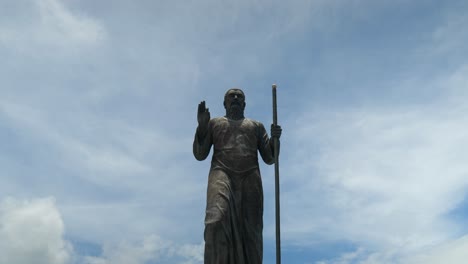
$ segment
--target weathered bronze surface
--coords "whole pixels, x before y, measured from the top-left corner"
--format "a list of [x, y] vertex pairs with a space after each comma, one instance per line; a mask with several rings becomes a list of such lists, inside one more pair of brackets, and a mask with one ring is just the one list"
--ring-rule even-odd
[[[205, 243], [204, 264], [262, 264], [263, 250], [263, 241], [262, 237], [263, 223], [263, 194], [262, 183], [258, 161], [258, 152], [266, 164], [274, 164], [274, 150], [273, 141], [269, 137], [262, 123], [244, 117], [245, 101], [245, 96], [242, 90], [233, 88], [227, 91], [224, 98], [225, 116], [211, 119], [209, 111], [203, 100], [198, 107], [198, 124], [193, 145], [193, 153], [196, 159], [200, 161], [206, 159], [213, 144], [214, 152], [208, 179], [207, 198], [204, 235]], [[282, 131], [280, 126], [271, 125], [271, 136], [279, 139]]]

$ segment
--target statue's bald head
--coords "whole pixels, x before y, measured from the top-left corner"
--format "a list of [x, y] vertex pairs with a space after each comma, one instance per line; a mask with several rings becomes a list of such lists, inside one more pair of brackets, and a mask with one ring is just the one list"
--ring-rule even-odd
[[245, 95], [243, 91], [241, 89], [237, 88], [232, 88], [226, 91], [224, 98], [224, 102], [223, 103], [226, 110], [226, 115], [231, 118], [234, 119], [241, 117], [243, 118], [243, 113], [246, 105], [245, 100]]
[[243, 95], [245, 100], [245, 95], [243, 91], [241, 89], [237, 88], [230, 88], [232, 89], [228, 89], [225, 94], [225, 98], [230, 94], [234, 93], [238, 93], [242, 94], [242, 97]]

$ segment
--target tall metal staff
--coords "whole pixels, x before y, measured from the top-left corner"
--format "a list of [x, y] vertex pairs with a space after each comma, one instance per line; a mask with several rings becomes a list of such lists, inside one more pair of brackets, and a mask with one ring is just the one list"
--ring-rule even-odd
[[[279, 177], [279, 155], [278, 150], [279, 144], [279, 140], [276, 136], [274, 139], [273, 137], [274, 143], [274, 149], [275, 171], [275, 205], [276, 227], [276, 263], [281, 264], [281, 251], [280, 228], [280, 200]], [[275, 127], [277, 124], [277, 110], [276, 89], [276, 84], [272, 84], [273, 106], [273, 123]]]

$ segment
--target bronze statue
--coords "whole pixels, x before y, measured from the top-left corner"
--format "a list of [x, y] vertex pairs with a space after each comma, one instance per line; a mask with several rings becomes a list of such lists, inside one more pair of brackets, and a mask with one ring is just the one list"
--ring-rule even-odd
[[[227, 91], [224, 98], [225, 116], [210, 119], [210, 113], [203, 100], [198, 107], [198, 124], [193, 145], [193, 152], [196, 159], [200, 161], [206, 159], [213, 144], [214, 150], [208, 181], [204, 237], [205, 241], [204, 264], [261, 264], [263, 256], [263, 240], [262, 236], [263, 224], [263, 194], [262, 183], [258, 161], [258, 151], [266, 164], [274, 164], [274, 152], [273, 141], [269, 137], [262, 123], [244, 117], [245, 101], [245, 96], [242, 90], [234, 88]], [[272, 124], [271, 129], [272, 138], [280, 138], [282, 130], [280, 126]]]

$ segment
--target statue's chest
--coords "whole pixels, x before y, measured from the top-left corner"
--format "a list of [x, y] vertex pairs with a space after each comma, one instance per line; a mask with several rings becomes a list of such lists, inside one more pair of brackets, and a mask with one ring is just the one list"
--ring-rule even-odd
[[213, 142], [216, 148], [256, 148], [257, 139], [257, 135], [255, 126], [251, 122], [245, 121], [225, 121], [215, 125], [213, 129]]

